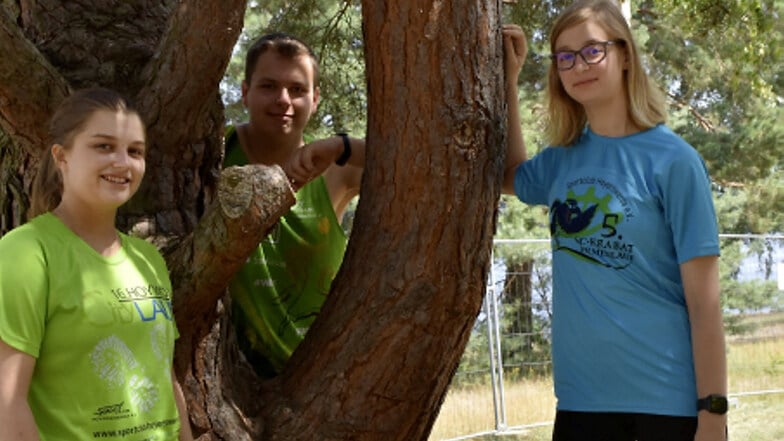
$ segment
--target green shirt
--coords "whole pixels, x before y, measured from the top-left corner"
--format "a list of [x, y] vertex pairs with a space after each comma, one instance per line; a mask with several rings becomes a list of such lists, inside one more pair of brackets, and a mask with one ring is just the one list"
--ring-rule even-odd
[[176, 332], [171, 306], [172, 289], [165, 263], [155, 247], [143, 240], [120, 234], [122, 248], [112, 257], [103, 257], [69, 229], [54, 215], [46, 213], [13, 230], [0, 239], [0, 339], [12, 347], [36, 358], [28, 398], [42, 441], [101, 439], [131, 441], [153, 440], [160, 441], [177, 440], [179, 431], [179, 421], [171, 379], [171, 368]]
[[[273, 375], [280, 372], [318, 314], [330, 290], [332, 282], [341, 264], [347, 241], [346, 235], [336, 217], [323, 176], [319, 176], [296, 192], [297, 202], [264, 239], [232, 281], [229, 288], [233, 305], [233, 318], [240, 346], [257, 371], [265, 375]], [[225, 166], [244, 165], [248, 162], [232, 127], [227, 133]]]

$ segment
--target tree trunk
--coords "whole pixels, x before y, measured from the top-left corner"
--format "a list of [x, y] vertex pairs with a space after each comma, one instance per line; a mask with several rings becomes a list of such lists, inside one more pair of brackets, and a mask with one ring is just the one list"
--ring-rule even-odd
[[505, 144], [505, 127], [499, 17], [500, 2], [394, 1], [363, 3], [366, 55], [369, 98], [369, 123], [367, 137], [367, 162], [351, 241], [328, 302], [282, 375], [280, 405], [274, 406], [264, 440], [426, 440], [471, 331], [484, 295]]
[[145, 180], [138, 194], [122, 210], [118, 227], [158, 243], [168, 261], [175, 290], [175, 313], [180, 331], [174, 367], [185, 388], [193, 428], [200, 440], [426, 440], [465, 345], [483, 297], [505, 148], [505, 115], [502, 80], [499, 0], [478, 2], [407, 1], [363, 2], [369, 93], [368, 153], [359, 207], [344, 264], [321, 315], [281, 376], [261, 383], [239, 356], [227, 313], [229, 299], [223, 297], [228, 280], [280, 214], [293, 204], [291, 191], [280, 168], [243, 167], [220, 173], [222, 114], [218, 85], [243, 22], [244, 0], [123, 0], [96, 2], [21, 0], [0, 5], [0, 54], [0, 72], [0, 235], [24, 221], [29, 187], [40, 152], [46, 147], [45, 121], [69, 90], [95, 84], [116, 88], [134, 98], [147, 124], [150, 149]]
[[504, 309], [505, 319], [505, 333], [519, 335], [521, 343], [507, 349], [504, 358], [510, 360], [526, 359], [526, 354], [530, 354], [533, 348], [533, 340], [530, 334], [534, 329], [532, 295], [533, 290], [532, 283], [532, 275], [534, 262], [530, 260], [512, 260], [507, 263], [507, 277], [504, 289], [504, 303], [509, 307]]

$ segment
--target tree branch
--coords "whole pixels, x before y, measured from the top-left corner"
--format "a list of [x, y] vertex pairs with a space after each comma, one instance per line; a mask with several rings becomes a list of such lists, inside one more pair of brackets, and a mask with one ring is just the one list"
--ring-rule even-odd
[[155, 56], [146, 67], [143, 74], [145, 85], [139, 93], [139, 109], [148, 121], [148, 127], [156, 140], [156, 144], [167, 149], [176, 149], [194, 139], [202, 139], [205, 133], [194, 133], [198, 128], [198, 122], [203, 121], [211, 103], [216, 99], [216, 86], [221, 80], [229, 60], [232, 49], [243, 27], [245, 0], [183, 0], [172, 14], [168, 29]]
[[688, 110], [696, 120], [699, 125], [705, 130], [709, 132], [715, 132], [715, 127], [713, 123], [707, 118], [700, 113], [696, 108], [680, 98], [671, 92], [667, 92], [667, 94], [672, 101], [674, 106], [680, 109], [687, 108]]
[[5, 8], [0, 8], [0, 54], [14, 54], [0, 58], [0, 128], [10, 137], [12, 145], [20, 147], [37, 158], [46, 141], [46, 122], [62, 99], [69, 94], [69, 86], [62, 76], [26, 37]]
[[[196, 433], [214, 431], [221, 434], [220, 439], [249, 440], [244, 431], [258, 431], [259, 419], [245, 414], [250, 408], [250, 414], [259, 414], [260, 396], [258, 378], [241, 360], [225, 308], [220, 299], [224, 296], [230, 279], [246, 261], [263, 237], [295, 202], [294, 195], [283, 170], [277, 166], [248, 165], [243, 167], [229, 167], [221, 174], [216, 195], [193, 232], [172, 252], [165, 253], [174, 286], [174, 310], [180, 335], [176, 346], [175, 369], [187, 395], [200, 405], [190, 407], [190, 417]], [[242, 394], [250, 390], [255, 393]]]
[[217, 302], [222, 296], [231, 278], [245, 262], [250, 253], [257, 247], [263, 237], [291, 207], [296, 200], [283, 170], [277, 166], [270, 167], [257, 165], [230, 167], [223, 171], [218, 185], [217, 196], [199, 222], [196, 228], [177, 248], [166, 256], [171, 274], [171, 279], [175, 284], [174, 308], [180, 330], [198, 329], [205, 319], [212, 316]]

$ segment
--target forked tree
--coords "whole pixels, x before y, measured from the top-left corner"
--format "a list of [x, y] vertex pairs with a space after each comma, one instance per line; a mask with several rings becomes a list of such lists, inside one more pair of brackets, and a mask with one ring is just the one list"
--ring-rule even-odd
[[174, 367], [185, 388], [195, 433], [203, 440], [426, 440], [482, 302], [500, 189], [506, 126], [502, 78], [499, 0], [473, 1], [407, 0], [363, 1], [368, 90], [367, 162], [352, 235], [344, 261], [324, 309], [283, 373], [273, 380], [259, 380], [239, 355], [228, 318], [227, 282], [258, 241], [295, 200], [283, 173], [276, 167], [249, 166], [221, 171], [223, 117], [218, 85], [243, 24], [244, 0], [133, 0], [90, 2], [67, 0], [21, 0], [0, 2], [0, 234], [24, 222], [31, 179], [46, 143], [45, 124], [57, 103], [73, 89], [95, 84], [114, 88], [134, 98], [148, 126], [149, 152], [146, 177], [140, 192], [121, 212], [119, 228], [156, 242], [167, 258], [175, 288], [175, 312], [180, 334]]

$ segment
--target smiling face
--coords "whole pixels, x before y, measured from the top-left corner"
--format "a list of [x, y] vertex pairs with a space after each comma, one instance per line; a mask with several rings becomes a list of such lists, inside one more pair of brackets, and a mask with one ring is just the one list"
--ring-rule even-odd
[[[623, 44], [607, 45], [606, 57], [601, 61], [595, 64], [587, 64], [583, 58], [578, 56], [573, 67], [568, 70], [558, 71], [558, 76], [565, 91], [570, 97], [588, 109], [593, 106], [613, 106], [620, 102], [625, 103], [624, 72], [626, 65], [625, 49]], [[603, 42], [615, 39], [594, 20], [589, 19], [566, 29], [558, 35], [554, 44], [555, 52], [564, 51], [577, 51], [592, 43]]]
[[80, 129], [73, 135], [68, 147], [58, 144], [52, 146], [52, 155], [62, 177], [63, 185], [62, 204], [69, 204], [74, 208], [94, 212], [113, 211], [130, 199], [138, 189], [145, 171], [145, 133], [142, 121], [136, 113], [100, 109], [93, 112]]
[[250, 122], [255, 132], [265, 134], [272, 137], [287, 136], [301, 137], [306, 125], [312, 114], [316, 111], [320, 93], [315, 85], [315, 75], [313, 63], [308, 55], [299, 55], [292, 57], [285, 57], [274, 51], [268, 50], [259, 56], [249, 83], [242, 82], [243, 103], [250, 113]]

